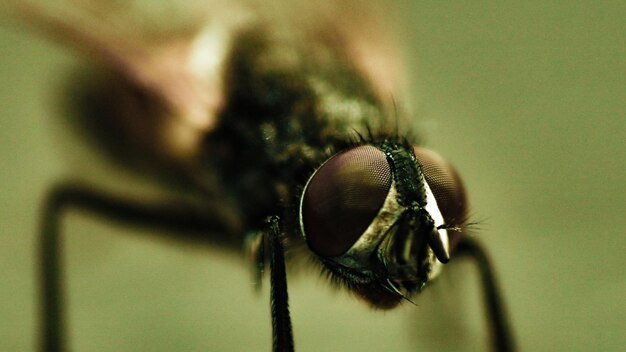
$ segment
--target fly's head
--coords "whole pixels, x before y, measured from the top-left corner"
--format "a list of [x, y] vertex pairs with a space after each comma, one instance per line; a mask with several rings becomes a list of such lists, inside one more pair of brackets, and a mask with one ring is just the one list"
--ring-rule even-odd
[[450, 253], [460, 234], [465, 218], [467, 204], [462, 183], [454, 169], [437, 154], [427, 149], [385, 140], [381, 142], [351, 147], [332, 156], [318, 168], [308, 180], [300, 197], [299, 214], [300, 228], [308, 246], [333, 276], [371, 304], [380, 308], [391, 308], [421, 289], [427, 282], [437, 276], [442, 265], [449, 261]]

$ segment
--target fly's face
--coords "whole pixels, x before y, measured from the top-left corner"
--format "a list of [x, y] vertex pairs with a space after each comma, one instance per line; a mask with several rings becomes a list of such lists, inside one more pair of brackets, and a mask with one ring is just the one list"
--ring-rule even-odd
[[443, 263], [447, 263], [465, 218], [466, 200], [462, 183], [453, 168], [432, 151], [402, 143], [384, 141], [354, 147], [334, 155], [321, 165], [309, 179], [301, 196], [299, 217], [301, 230], [309, 247], [333, 275], [374, 306], [382, 308], [391, 308], [421, 289], [427, 282], [437, 276]]

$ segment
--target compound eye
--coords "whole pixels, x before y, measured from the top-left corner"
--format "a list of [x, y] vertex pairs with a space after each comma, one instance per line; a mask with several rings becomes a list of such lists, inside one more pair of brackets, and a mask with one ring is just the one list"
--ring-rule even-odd
[[464, 186], [456, 170], [438, 154], [431, 150], [421, 147], [414, 147], [414, 153], [421, 166], [422, 171], [425, 179], [432, 191], [442, 215], [446, 224], [451, 225], [460, 225], [466, 220], [467, 206], [467, 200]]
[[311, 250], [322, 256], [333, 257], [343, 254], [357, 241], [377, 215], [387, 196], [391, 185], [391, 169], [384, 153], [376, 147], [367, 145], [353, 148], [335, 155], [325, 162], [311, 177], [306, 186], [301, 200], [300, 219], [306, 240]]

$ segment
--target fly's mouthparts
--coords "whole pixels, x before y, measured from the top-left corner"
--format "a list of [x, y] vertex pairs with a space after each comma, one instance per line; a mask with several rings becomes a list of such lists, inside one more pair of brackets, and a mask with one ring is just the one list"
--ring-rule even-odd
[[440, 233], [446, 229], [438, 229], [426, 208], [412, 207], [405, 211], [380, 243], [377, 252], [378, 259], [382, 264], [386, 273], [395, 280], [403, 281], [405, 280], [412, 281], [416, 280], [420, 281], [427, 280], [430, 272], [423, 269], [437, 260], [443, 264], [449, 262], [450, 256], [446, 239], [447, 233]]
[[383, 282], [383, 287], [389, 291], [399, 296], [403, 299], [414, 305], [417, 305], [414, 301], [409, 298], [404, 291], [406, 291], [405, 289], [401, 288], [402, 285], [395, 283], [389, 279], [388, 278], [384, 284]]
[[424, 241], [419, 241], [413, 233], [407, 233], [408, 237], [404, 238], [403, 234], [396, 232], [387, 236], [380, 245], [378, 252], [378, 258], [384, 268], [385, 274], [395, 281], [410, 281], [427, 279], [423, 277], [419, 277], [418, 269], [425, 258], [420, 259], [419, 250], [420, 245], [416, 245], [417, 242], [421, 242], [423, 247]]

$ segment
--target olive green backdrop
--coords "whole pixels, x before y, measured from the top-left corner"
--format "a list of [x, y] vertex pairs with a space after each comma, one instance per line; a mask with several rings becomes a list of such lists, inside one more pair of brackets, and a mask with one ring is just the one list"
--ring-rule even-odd
[[[625, 102], [626, 44], [624, 27], [625, 5], [608, 1], [447, 2], [405, 1], [397, 4], [399, 31], [408, 44], [405, 51], [413, 77], [412, 104], [417, 107], [415, 120], [427, 143], [455, 163], [468, 185], [474, 218], [481, 220], [478, 236], [485, 241], [494, 259], [522, 351], [621, 351], [626, 345], [625, 262], [626, 156]], [[124, 228], [81, 213], [72, 213], [64, 222], [69, 279], [70, 341], [75, 351], [235, 351], [270, 350], [270, 326], [267, 288], [256, 296], [244, 260], [215, 249], [178, 245], [141, 235], [149, 231]], [[128, 175], [91, 157], [71, 136], [59, 115], [57, 98], [71, 68], [80, 62], [71, 51], [52, 45], [2, 17], [0, 29], [0, 351], [33, 351], [36, 345], [37, 313], [35, 238], [39, 210], [45, 192], [53, 181], [69, 175], [102, 183], [113, 189], [152, 195], [153, 187], [132, 180]], [[334, 291], [314, 271], [290, 276], [290, 294], [297, 348], [301, 351], [483, 351], [486, 337], [475, 271], [466, 263], [456, 263], [417, 302], [417, 306], [406, 305], [389, 312], [374, 312], [342, 291]]]

